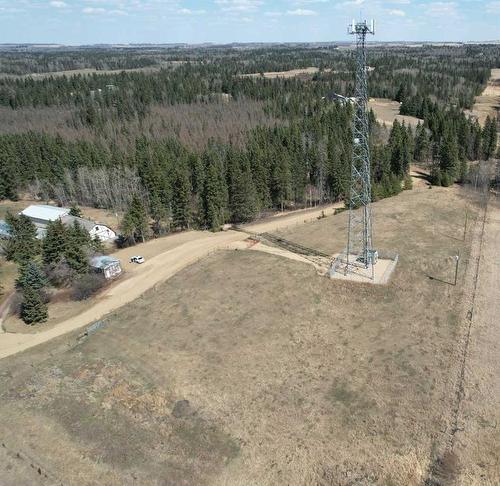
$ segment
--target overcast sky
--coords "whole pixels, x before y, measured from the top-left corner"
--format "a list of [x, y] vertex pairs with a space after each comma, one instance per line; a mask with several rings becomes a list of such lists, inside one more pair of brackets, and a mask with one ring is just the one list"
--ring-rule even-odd
[[419, 0], [204, 0], [0, 0], [0, 43], [54, 43], [77, 44], [114, 43], [174, 43], [279, 41], [328, 41], [347, 40], [346, 25], [352, 17], [375, 18], [377, 22], [377, 40], [441, 41], [471, 41], [500, 39], [500, 0], [467, 0], [445, 1]]

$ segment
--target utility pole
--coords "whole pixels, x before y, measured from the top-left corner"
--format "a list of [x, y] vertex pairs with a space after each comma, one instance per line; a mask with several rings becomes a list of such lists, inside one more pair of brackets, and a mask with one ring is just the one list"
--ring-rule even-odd
[[458, 271], [460, 257], [459, 255], [455, 255], [455, 272], [454, 281], [454, 285], [455, 287], [457, 283]]
[[371, 279], [374, 275], [373, 265], [377, 262], [378, 254], [373, 248], [372, 240], [371, 187], [369, 140], [368, 101], [366, 53], [366, 35], [375, 33], [375, 25], [373, 19], [369, 26], [366, 21], [355, 22], [354, 19], [348, 29], [348, 33], [356, 37], [356, 77], [353, 120], [352, 124], [353, 138], [350, 191], [348, 200], [349, 214], [347, 245], [344, 251], [332, 265], [331, 274], [341, 270], [346, 274], [355, 271], [357, 267], [371, 270]]

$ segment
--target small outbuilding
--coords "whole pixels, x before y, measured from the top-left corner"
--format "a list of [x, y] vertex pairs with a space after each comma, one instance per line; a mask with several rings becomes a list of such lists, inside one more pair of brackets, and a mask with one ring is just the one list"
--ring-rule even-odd
[[89, 263], [92, 269], [97, 272], [103, 274], [106, 279], [112, 279], [118, 277], [122, 272], [121, 264], [119, 260], [111, 256], [103, 255], [97, 256], [91, 258]]
[[11, 228], [9, 224], [4, 220], [0, 220], [0, 239], [10, 239], [12, 235], [11, 234]]

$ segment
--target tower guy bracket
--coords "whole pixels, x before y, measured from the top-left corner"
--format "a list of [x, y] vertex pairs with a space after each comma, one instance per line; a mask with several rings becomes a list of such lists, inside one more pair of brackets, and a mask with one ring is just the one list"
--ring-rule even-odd
[[348, 33], [356, 36], [356, 76], [354, 110], [352, 126], [353, 139], [350, 188], [348, 198], [349, 216], [347, 240], [347, 245], [342, 253], [338, 255], [332, 264], [329, 275], [355, 273], [372, 280], [374, 279], [374, 266], [377, 262], [378, 254], [372, 243], [371, 186], [369, 140], [368, 103], [366, 52], [366, 38], [368, 34], [374, 35], [375, 31], [374, 21], [369, 25], [364, 21], [357, 22], [353, 21], [348, 28]]

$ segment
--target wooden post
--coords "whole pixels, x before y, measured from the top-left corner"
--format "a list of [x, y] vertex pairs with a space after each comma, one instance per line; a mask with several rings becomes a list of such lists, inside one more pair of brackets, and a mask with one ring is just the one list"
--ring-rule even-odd
[[465, 216], [464, 230], [463, 241], [467, 240], [466, 239], [466, 235], [468, 219], [468, 212], [466, 207]]

